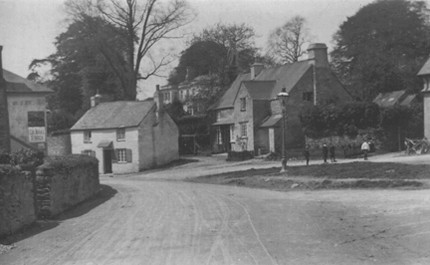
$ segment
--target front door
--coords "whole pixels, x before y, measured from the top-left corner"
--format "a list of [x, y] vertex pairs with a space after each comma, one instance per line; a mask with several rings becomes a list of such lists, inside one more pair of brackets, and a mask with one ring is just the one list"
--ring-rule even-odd
[[104, 149], [103, 152], [104, 170], [105, 175], [106, 174], [108, 173], [112, 173], [112, 150], [110, 150]]
[[224, 152], [228, 152], [231, 151], [231, 147], [230, 130], [230, 125], [223, 125], [225, 126], [221, 126], [221, 133], [222, 143], [223, 147], [222, 148]]

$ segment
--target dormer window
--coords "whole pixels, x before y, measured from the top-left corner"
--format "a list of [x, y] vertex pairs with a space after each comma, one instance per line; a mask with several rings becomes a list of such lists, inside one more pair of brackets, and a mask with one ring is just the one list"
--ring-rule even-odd
[[116, 132], [117, 140], [118, 141], [125, 141], [125, 128], [118, 128]]
[[92, 134], [90, 130], [86, 130], [85, 132], [84, 130], [84, 143], [91, 143], [91, 138]]

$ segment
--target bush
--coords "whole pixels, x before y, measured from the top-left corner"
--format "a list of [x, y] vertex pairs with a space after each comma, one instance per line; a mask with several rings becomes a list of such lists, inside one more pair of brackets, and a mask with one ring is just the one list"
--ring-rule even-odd
[[227, 161], [242, 161], [246, 160], [254, 158], [253, 157], [253, 153], [249, 151], [244, 151], [240, 152], [230, 151], [229, 153], [228, 151], [228, 156]]
[[87, 155], [83, 155], [73, 154], [72, 155], [62, 156], [51, 156], [46, 158], [45, 161], [44, 167], [47, 167], [61, 170], [62, 169], [66, 169], [66, 170], [77, 167], [90, 164], [91, 165], [98, 165], [98, 160], [95, 158]]
[[350, 137], [356, 137], [359, 129], [374, 128], [378, 127], [379, 117], [379, 108], [376, 104], [363, 102], [352, 102], [337, 106], [333, 104], [322, 106], [313, 106], [302, 109], [300, 116], [305, 135], [312, 138], [319, 138], [334, 135], [346, 135]]
[[2, 164], [14, 166], [19, 166], [23, 169], [27, 170], [31, 170], [42, 164], [43, 164], [44, 153], [41, 151], [36, 151], [28, 149], [21, 149], [20, 151], [13, 153], [10, 154], [4, 151], [0, 152], [0, 164]]

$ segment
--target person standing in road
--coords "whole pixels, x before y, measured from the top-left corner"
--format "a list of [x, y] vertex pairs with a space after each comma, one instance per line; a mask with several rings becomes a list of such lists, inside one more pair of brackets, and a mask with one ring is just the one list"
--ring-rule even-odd
[[303, 152], [304, 157], [305, 157], [307, 167], [309, 164], [310, 154], [309, 150], [309, 146], [306, 146]]
[[324, 143], [322, 147], [322, 152], [324, 163], [327, 163], [328, 153], [328, 148], [326, 144]]
[[370, 147], [367, 141], [366, 140], [362, 143], [361, 148], [362, 153], [363, 151], [364, 156], [364, 160], [367, 160], [368, 158], [368, 153], [370, 149]]
[[337, 162], [335, 158], [335, 146], [332, 144], [329, 149], [330, 156], [331, 162]]

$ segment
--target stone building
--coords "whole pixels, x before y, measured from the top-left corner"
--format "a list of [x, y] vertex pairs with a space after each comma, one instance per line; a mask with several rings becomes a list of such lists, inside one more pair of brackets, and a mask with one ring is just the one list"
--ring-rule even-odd
[[[47, 112], [46, 107], [47, 104], [46, 97], [54, 92], [45, 86], [33, 82], [4, 69], [0, 63], [1, 74], [0, 79], [0, 98], [1, 102], [0, 119], [0, 124], [2, 124], [0, 131], [2, 141], [1, 148], [15, 152], [22, 149], [45, 150], [46, 146], [46, 116]], [[8, 127], [9, 132], [3, 128], [7, 121]], [[7, 106], [7, 119], [5, 115], [6, 111], [3, 107]], [[4, 136], [10, 133], [10, 137]], [[9, 138], [9, 144], [5, 139]], [[6, 92], [6, 98], [3, 97]]]
[[213, 152], [238, 151], [250, 151], [254, 153], [280, 152], [282, 135], [280, 123], [282, 116], [282, 108], [277, 96], [284, 88], [289, 94], [286, 106], [287, 119], [286, 140], [286, 147], [304, 147], [304, 136], [299, 116], [301, 108], [306, 105], [311, 105], [346, 102], [353, 99], [330, 69], [327, 54], [326, 44], [316, 43], [310, 45], [308, 49], [308, 59], [301, 61], [272, 68], [265, 69], [263, 65], [257, 63], [252, 66], [249, 73], [239, 75], [222, 97], [211, 109], [215, 114], [216, 120], [212, 125], [213, 131], [212, 146]]
[[423, 96], [424, 120], [424, 136], [428, 139], [430, 139], [430, 58], [429, 58], [420, 70], [417, 75], [423, 79], [423, 88], [421, 92]]
[[6, 81], [5, 81], [3, 76], [2, 59], [2, 46], [0, 46], [0, 151], [3, 151], [10, 152], [10, 138], [9, 121], [9, 117], [7, 105], [6, 85]]
[[120, 101], [99, 103], [98, 94], [92, 100], [92, 106], [71, 129], [72, 154], [86, 154], [96, 157], [99, 161], [99, 173], [122, 173], [137, 172], [141, 170], [163, 165], [179, 158], [178, 147], [178, 128], [169, 115], [160, 108], [161, 104], [159, 97], [142, 101]]

